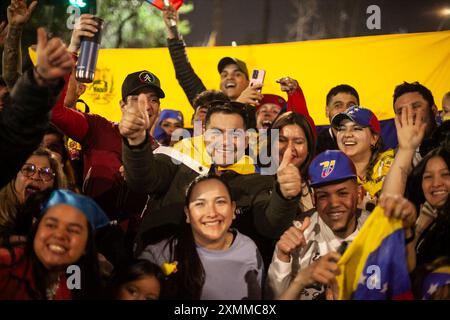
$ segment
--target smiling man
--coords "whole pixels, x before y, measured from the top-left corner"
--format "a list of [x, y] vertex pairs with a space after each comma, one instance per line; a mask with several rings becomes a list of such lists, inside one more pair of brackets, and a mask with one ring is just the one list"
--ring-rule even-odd
[[[207, 89], [202, 81], [196, 73], [189, 60], [186, 51], [186, 45], [181, 35], [176, 28], [171, 27], [173, 20], [179, 26], [179, 17], [177, 11], [171, 6], [163, 8], [163, 15], [166, 26], [168, 48], [175, 71], [177, 79], [185, 94], [193, 107], [193, 102], [197, 95], [203, 92]], [[223, 57], [218, 64], [218, 69], [220, 76], [220, 90], [229, 97], [230, 100], [255, 105], [264, 97], [260, 92], [262, 85], [250, 86], [248, 70], [245, 62], [234, 57]]]
[[[335, 115], [346, 110], [353, 105], [359, 105], [360, 102], [358, 92], [352, 86], [345, 84], [341, 84], [331, 88], [326, 97], [326, 115], [329, 119], [330, 123]], [[316, 155], [326, 150], [338, 150], [337, 139], [336, 141], [337, 130], [331, 126], [328, 130], [323, 130], [318, 134], [316, 148]]]
[[[309, 173], [311, 181], [311, 186], [314, 190], [314, 196], [316, 211], [311, 216], [309, 225], [304, 232], [295, 227], [290, 227], [283, 235], [277, 244], [273, 259], [268, 272], [268, 285], [272, 294], [277, 298], [289, 287], [291, 276], [295, 269], [304, 269], [323, 256], [330, 252], [335, 252], [343, 242], [350, 242], [354, 239], [368, 216], [368, 212], [358, 210], [358, 204], [363, 200], [363, 190], [357, 183], [356, 170], [351, 160], [341, 151], [331, 150], [319, 154], [312, 162], [309, 169]], [[322, 285], [303, 288], [299, 298], [308, 300], [315, 299], [325, 290]], [[306, 245], [295, 267], [291, 255], [300, 249], [302, 245]]]
[[[304, 218], [301, 227], [298, 222], [294, 220], [294, 226], [287, 229], [277, 243], [272, 262], [269, 268], [267, 284], [269, 295], [279, 298], [292, 285], [298, 288], [297, 297], [302, 300], [312, 300], [322, 298], [326, 287], [338, 272], [337, 261], [339, 257], [336, 253], [342, 253], [348, 244], [354, 240], [365, 221], [369, 212], [357, 208], [363, 199], [363, 189], [358, 185], [356, 170], [354, 164], [343, 152], [336, 150], [329, 150], [318, 155], [311, 163], [309, 169], [310, 185], [314, 190], [314, 198], [316, 210], [309, 216]], [[415, 224], [416, 216], [414, 205], [401, 196], [395, 197], [387, 197], [381, 202], [386, 217], [401, 218], [405, 232], [405, 242], [409, 243], [406, 255], [407, 259], [414, 259], [413, 243], [408, 239], [412, 232], [411, 227]], [[311, 279], [299, 286], [292, 280], [302, 273], [304, 277]], [[327, 267], [323, 268], [324, 262]]]
[[432, 93], [429, 89], [418, 82], [409, 83], [405, 82], [395, 87], [393, 98], [393, 106], [396, 117], [401, 123], [401, 115], [409, 106], [413, 113], [413, 119], [420, 117], [422, 121], [426, 124], [425, 133], [424, 137], [414, 156], [413, 161], [414, 166], [432, 149], [437, 146], [435, 141], [433, 141], [432, 135], [437, 127], [436, 119], [437, 109]]
[[[220, 176], [229, 184], [237, 205], [234, 227], [254, 240], [264, 257], [271, 257], [273, 251], [271, 245], [290, 224], [297, 212], [300, 191], [289, 185], [288, 178], [274, 183], [273, 177], [260, 175], [258, 168], [245, 153], [247, 142], [245, 132], [247, 128], [247, 114], [243, 104], [236, 102], [220, 102], [209, 107], [205, 122], [206, 130], [205, 134], [181, 141], [172, 148], [160, 147], [152, 152], [149, 142], [148, 129], [145, 125], [146, 114], [137, 110], [127, 110], [119, 127], [124, 138], [123, 159], [127, 184], [135, 191], [148, 193], [152, 198], [150, 206], [151, 214], [145, 216], [139, 231], [136, 255], [145, 245], [172, 235], [183, 220], [183, 208], [185, 204], [185, 189], [196, 176], [212, 173]], [[133, 124], [137, 123], [143, 124], [139, 131]]]

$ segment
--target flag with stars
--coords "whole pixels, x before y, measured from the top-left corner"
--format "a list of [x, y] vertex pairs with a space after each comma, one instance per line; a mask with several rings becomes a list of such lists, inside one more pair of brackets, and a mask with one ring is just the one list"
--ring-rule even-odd
[[400, 299], [412, 299], [411, 286], [407, 265], [404, 232], [401, 220], [397, 219], [387, 218], [380, 207], [376, 207], [364, 224], [357, 236], [345, 252], [338, 263], [341, 273], [337, 278], [339, 289], [339, 299], [373, 300]]
[[450, 285], [450, 266], [446, 265], [438, 268], [427, 275], [423, 283], [423, 299], [428, 300], [433, 298], [433, 294], [441, 287], [448, 285]]

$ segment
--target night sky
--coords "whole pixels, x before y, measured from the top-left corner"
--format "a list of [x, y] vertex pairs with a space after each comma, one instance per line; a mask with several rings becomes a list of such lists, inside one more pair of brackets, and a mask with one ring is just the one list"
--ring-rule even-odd
[[[450, 29], [450, 15], [446, 19], [438, 15], [439, 8], [450, 7], [450, 1], [436, 0], [322, 0], [316, 0], [318, 7], [316, 15], [308, 26], [309, 28], [322, 24], [326, 24], [326, 33], [319, 38], [335, 38], [340, 36], [336, 34], [342, 10], [346, 19], [340, 26], [345, 36], [355, 36], [412, 32], [436, 31], [440, 24], [444, 21], [442, 29], [446, 30]], [[295, 21], [296, 15], [293, 3], [300, 0], [191, 0], [194, 4], [194, 11], [182, 18], [189, 19], [192, 27], [191, 34], [185, 37], [188, 45], [197, 46], [206, 44], [212, 27], [213, 8], [215, 3], [220, 3], [223, 11], [221, 28], [217, 40], [217, 45], [230, 45], [233, 40], [241, 44], [271, 43], [278, 42], [295, 41], [288, 33], [289, 26]], [[366, 20], [369, 16], [366, 12], [367, 7], [374, 4], [379, 6], [381, 10], [381, 30], [368, 30], [366, 26]], [[264, 10], [265, 4], [270, 7], [269, 16], [265, 19]], [[269, 21], [265, 29], [264, 21]], [[303, 4], [312, 1], [302, 0]]]

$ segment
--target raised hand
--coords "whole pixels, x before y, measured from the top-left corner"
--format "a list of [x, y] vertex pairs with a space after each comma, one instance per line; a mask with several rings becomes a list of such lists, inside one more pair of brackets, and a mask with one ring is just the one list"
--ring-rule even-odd
[[[152, 124], [150, 120], [149, 114], [147, 110], [147, 99], [146, 95], [142, 93], [138, 97], [137, 101], [130, 96], [128, 97], [127, 104], [124, 108], [124, 112], [121, 120], [119, 124], [119, 130], [122, 136], [128, 139], [129, 145], [138, 145], [145, 141], [146, 134], [146, 130], [150, 128]], [[152, 114], [152, 119], [158, 116]]]
[[27, 23], [31, 15], [38, 3], [37, 1], [33, 0], [27, 8], [27, 0], [11, 0], [11, 4], [7, 7], [7, 17], [8, 21], [11, 26], [22, 26]]
[[70, 44], [68, 50], [71, 52], [76, 53], [79, 51], [81, 43], [81, 36], [89, 37], [93, 37], [98, 31], [97, 27], [97, 23], [94, 19], [93, 20], [94, 16], [90, 14], [82, 14], [75, 24], [74, 30], [73, 30]]
[[297, 79], [296, 81], [295, 79], [288, 77], [283, 77], [275, 81], [280, 84], [281, 90], [281, 91], [286, 92], [289, 94], [291, 94], [297, 89], [298, 85]]
[[70, 53], [67, 50], [63, 42], [58, 38], [52, 38], [51, 40], [47, 40], [47, 36], [46, 31], [42, 28], [38, 28], [37, 33], [37, 50], [36, 48], [37, 60], [34, 75], [39, 85], [44, 86], [50, 85], [65, 75], [71, 72], [75, 64]]
[[280, 186], [280, 190], [284, 198], [289, 199], [296, 197], [301, 191], [301, 177], [299, 169], [295, 165], [291, 163], [292, 159], [292, 153], [291, 148], [288, 147], [284, 153], [283, 158], [279, 167], [277, 171], [277, 179]]
[[294, 251], [303, 246], [306, 245], [306, 241], [304, 237], [304, 231], [309, 227], [310, 223], [310, 218], [306, 216], [300, 228], [294, 226], [285, 231], [277, 243], [277, 256], [279, 260], [286, 262], [290, 262], [291, 255]]
[[263, 97], [263, 96], [260, 92], [261, 89], [263, 85], [261, 84], [255, 84], [257, 85], [249, 86], [243, 90], [239, 97], [235, 100], [241, 103], [248, 104], [257, 105], [259, 102]]
[[163, 9], [163, 17], [168, 35], [168, 38], [172, 39], [176, 37], [177, 35], [173, 33], [172, 27], [172, 23], [175, 22], [175, 25], [178, 25], [179, 19], [178, 13], [176, 9], [170, 4], [169, 6], [165, 6]]
[[411, 106], [406, 106], [408, 107], [403, 108], [401, 114], [395, 116], [395, 123], [399, 145], [399, 149], [403, 149], [416, 150], [420, 145], [424, 137], [426, 126], [426, 122], [424, 122], [422, 118], [414, 116], [414, 113]]

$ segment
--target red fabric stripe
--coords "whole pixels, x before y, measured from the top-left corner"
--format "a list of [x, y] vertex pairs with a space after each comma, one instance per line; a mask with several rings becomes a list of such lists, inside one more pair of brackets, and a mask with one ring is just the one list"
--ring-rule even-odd
[[409, 291], [395, 296], [393, 296], [392, 300], [414, 300], [414, 299], [413, 295], [411, 291]]

